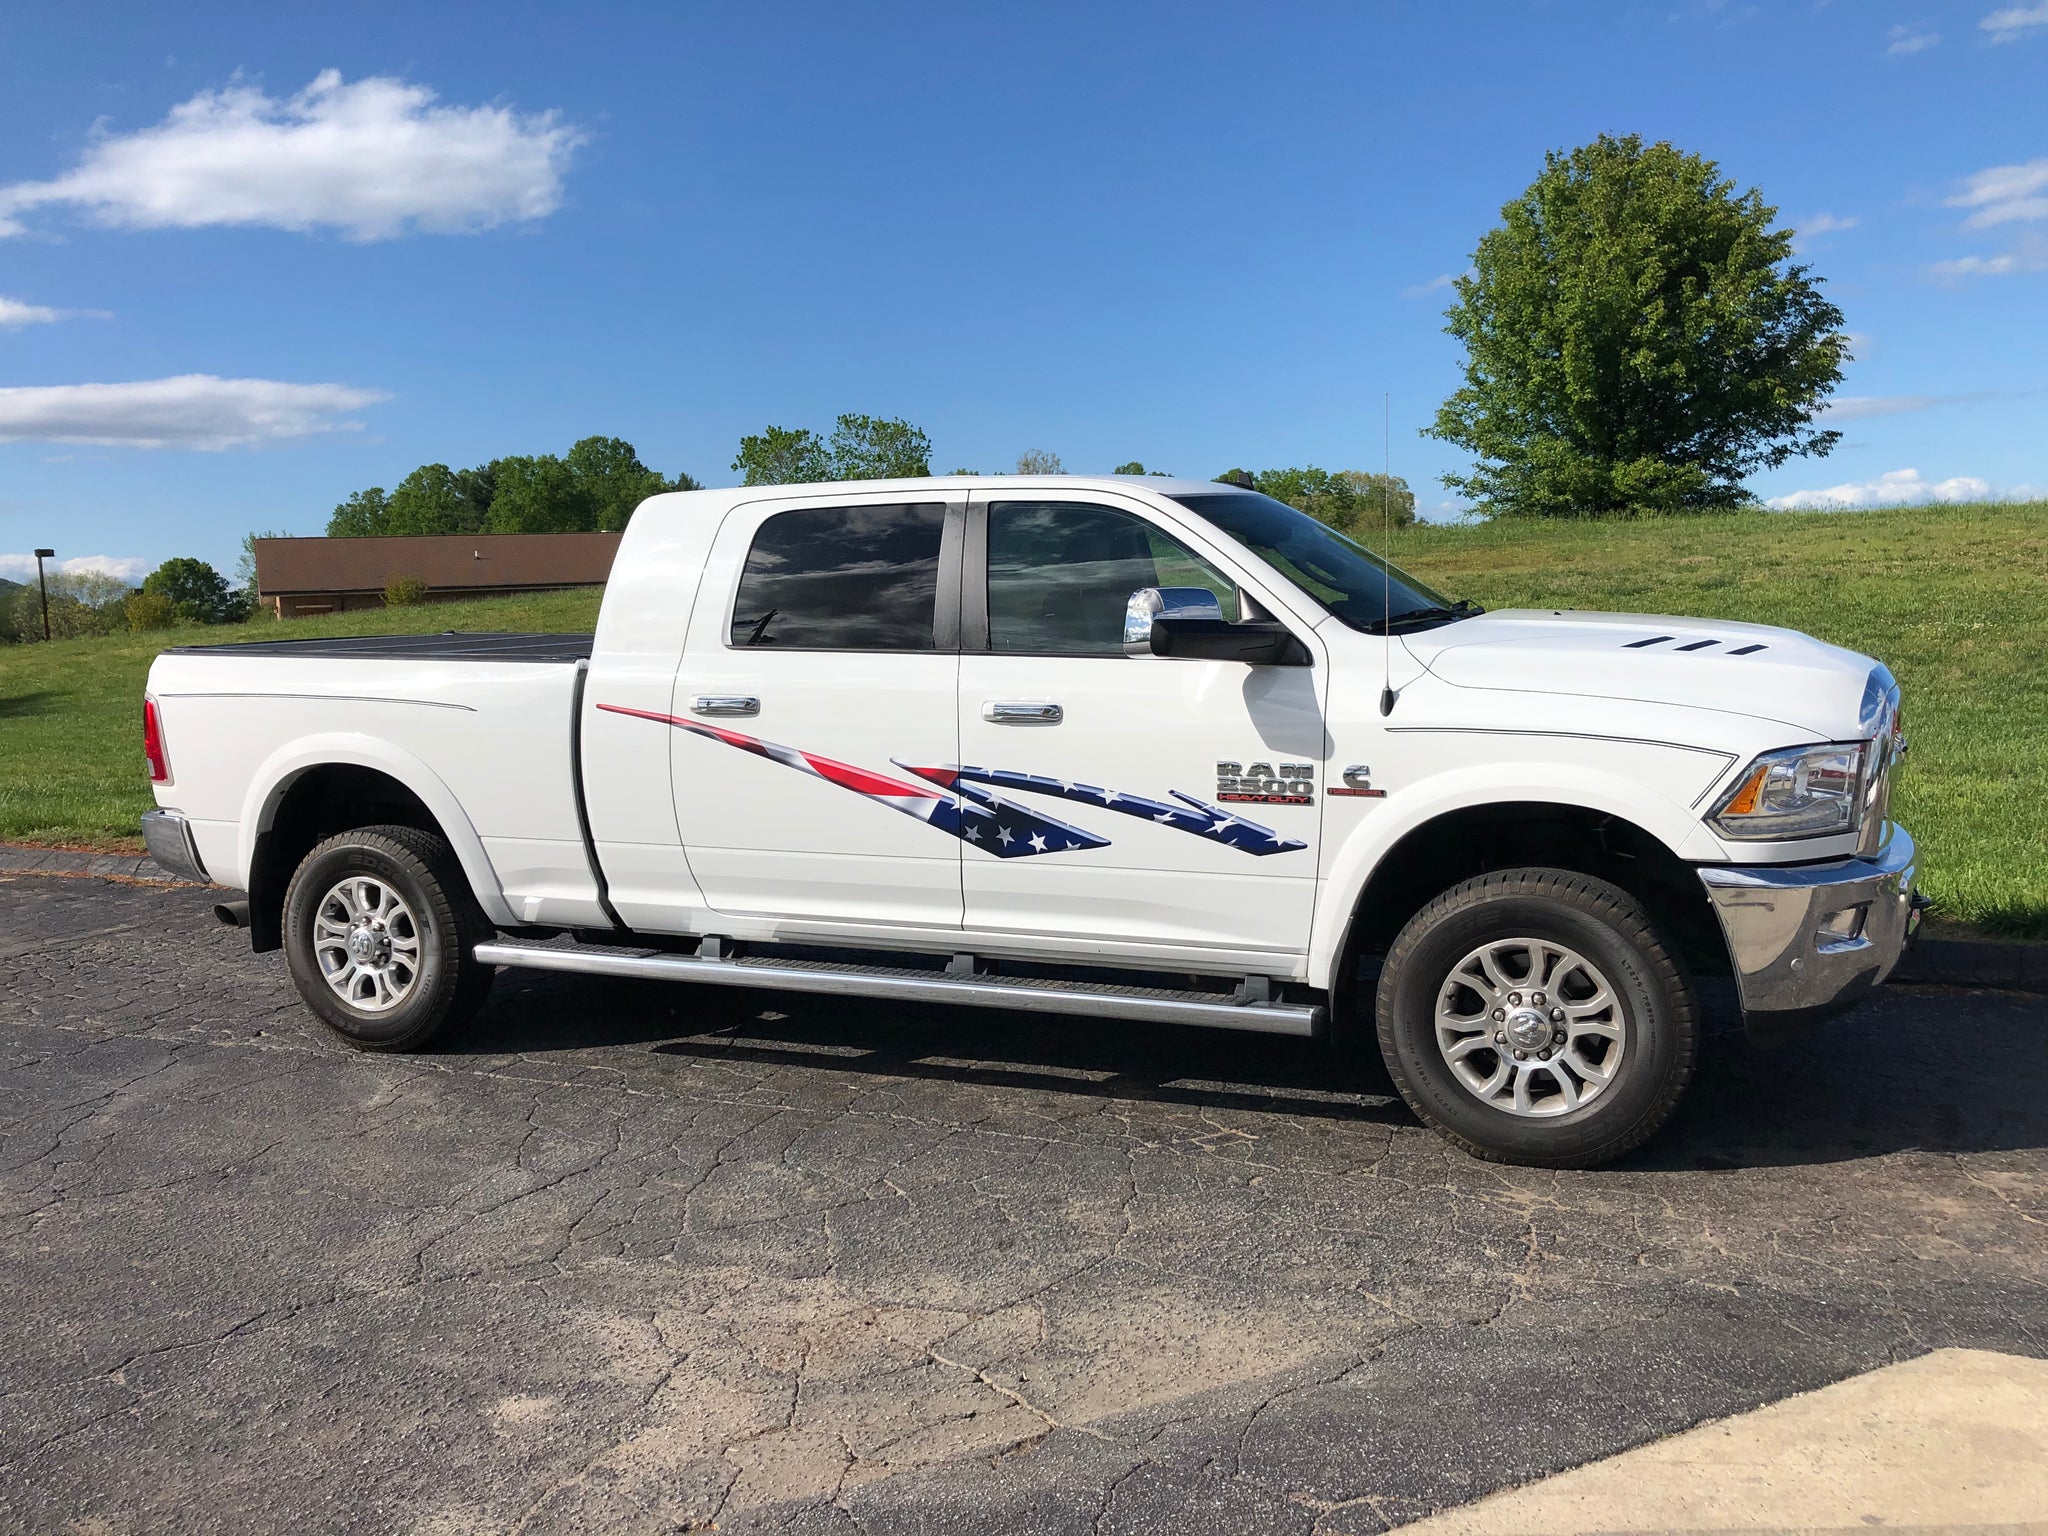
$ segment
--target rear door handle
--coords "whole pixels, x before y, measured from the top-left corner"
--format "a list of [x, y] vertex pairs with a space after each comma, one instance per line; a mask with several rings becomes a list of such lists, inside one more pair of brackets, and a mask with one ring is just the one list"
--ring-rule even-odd
[[691, 712], [706, 716], [757, 716], [761, 707], [758, 698], [746, 696], [699, 696], [692, 702]]
[[983, 706], [983, 718], [991, 723], [1057, 725], [1063, 720], [1063, 707], [1054, 703], [989, 702]]

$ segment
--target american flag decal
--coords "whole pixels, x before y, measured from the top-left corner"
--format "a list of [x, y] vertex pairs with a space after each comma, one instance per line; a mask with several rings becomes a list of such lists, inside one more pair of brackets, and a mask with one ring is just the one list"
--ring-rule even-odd
[[1170, 791], [1179, 806], [1098, 787], [1013, 771], [966, 766], [920, 767], [904, 764], [907, 770], [934, 783], [968, 794], [980, 793], [974, 785], [987, 784], [1013, 790], [1052, 796], [1147, 820], [1155, 824], [1208, 838], [1256, 856], [1303, 850], [1307, 843], [1289, 838], [1181, 792]]
[[830, 783], [925, 823], [1002, 858], [1027, 857], [1044, 853], [1067, 852], [1109, 846], [1108, 839], [1070, 825], [972, 785], [946, 786], [953, 792], [945, 794], [922, 783], [899, 780], [832, 759], [715, 726], [662, 713], [600, 703], [600, 710], [661, 723], [758, 755]]

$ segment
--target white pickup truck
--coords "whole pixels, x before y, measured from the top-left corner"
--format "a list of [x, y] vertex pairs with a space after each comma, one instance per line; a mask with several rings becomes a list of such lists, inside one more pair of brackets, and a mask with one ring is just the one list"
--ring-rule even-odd
[[160, 863], [248, 893], [220, 910], [285, 959], [309, 1007], [357, 1047], [413, 1051], [478, 1008], [499, 965], [1294, 1033], [1377, 1050], [1415, 1113], [1477, 1156], [1551, 1167], [1591, 1166], [1636, 1147], [1666, 1119], [1692, 1075], [1701, 1032], [1693, 977], [1732, 973], [1749, 1032], [1766, 1037], [1847, 1007], [1886, 978], [1917, 925], [1913, 840], [1886, 816], [1890, 777], [1903, 746], [1896, 683], [1880, 663], [1783, 628], [1545, 609], [1488, 613], [1442, 596], [1307, 516], [1240, 486], [1156, 479], [1004, 476], [706, 490], [652, 497], [630, 520], [592, 636], [464, 634], [173, 648], [150, 671], [144, 721], [157, 802], [144, 831]]

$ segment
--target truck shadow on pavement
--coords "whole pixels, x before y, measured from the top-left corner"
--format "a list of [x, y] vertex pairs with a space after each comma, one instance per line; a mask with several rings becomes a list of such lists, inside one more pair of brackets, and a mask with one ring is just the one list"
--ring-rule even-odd
[[[793, 1073], [939, 1082], [985, 1093], [1028, 1092], [1176, 1105], [1237, 1114], [1278, 1114], [1313, 1121], [1407, 1126], [1426, 1135], [1376, 1061], [1346, 1065], [1319, 1041], [1000, 1011], [506, 972], [480, 1020], [442, 1046], [451, 1054], [601, 1054], [633, 1053], [752, 1070], [760, 1082]], [[1702, 988], [1707, 1025], [1698, 1076], [1669, 1126], [1616, 1171], [1707, 1172], [1865, 1160], [1912, 1149], [1962, 1154], [2048, 1146], [2048, 1003], [2029, 996], [1898, 987], [1788, 1046], [1762, 1050], [1746, 1041], [1725, 983]]]

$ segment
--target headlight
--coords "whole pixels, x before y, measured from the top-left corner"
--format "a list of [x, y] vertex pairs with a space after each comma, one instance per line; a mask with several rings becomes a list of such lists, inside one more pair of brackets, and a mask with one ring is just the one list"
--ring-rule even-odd
[[1859, 824], [1865, 744], [1834, 744], [1775, 751], [1759, 756], [1707, 819], [1723, 836], [1737, 840], [1783, 840], [1854, 832]]

